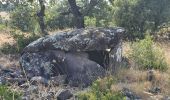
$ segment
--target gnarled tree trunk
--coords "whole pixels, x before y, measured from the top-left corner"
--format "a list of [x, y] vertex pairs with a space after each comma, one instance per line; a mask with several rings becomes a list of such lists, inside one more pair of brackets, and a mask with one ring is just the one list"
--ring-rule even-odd
[[74, 15], [76, 22], [76, 27], [79, 28], [84, 28], [84, 18], [83, 14], [79, 11], [79, 7], [77, 5], [75, 0], [68, 0], [69, 4], [71, 8], [72, 14]]
[[41, 30], [41, 31], [43, 35], [43, 36], [48, 35], [46, 28], [44, 19], [45, 13], [45, 9], [44, 0], [39, 0], [40, 8], [41, 8], [39, 12], [38, 11], [37, 15], [39, 19], [39, 23]]

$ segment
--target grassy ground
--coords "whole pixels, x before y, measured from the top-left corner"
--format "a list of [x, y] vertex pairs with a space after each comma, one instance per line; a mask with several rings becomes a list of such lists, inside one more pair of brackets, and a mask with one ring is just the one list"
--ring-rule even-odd
[[[154, 75], [154, 80], [151, 81], [151, 82], [147, 80], [148, 72], [148, 71], [141, 70], [137, 70], [132, 67], [127, 69], [124, 68], [119, 70], [115, 77], [121, 81], [117, 83], [112, 85], [112, 90], [115, 91], [121, 90], [124, 87], [126, 87], [138, 94], [140, 96], [144, 98], [144, 100], [160, 100], [164, 97], [162, 96], [166, 96], [170, 95], [170, 68], [165, 72], [156, 71], [156, 70], [153, 71]], [[16, 68], [19, 67], [19, 63], [18, 62], [19, 58], [19, 54], [4, 54], [0, 53], [0, 64], [4, 66], [5, 67], [10, 67], [12, 66]], [[168, 64], [170, 65], [170, 41], [159, 41], [157, 44], [157, 46], [159, 46], [163, 49], [165, 53], [165, 57]], [[15, 41], [10, 35], [3, 31], [4, 32], [0, 32], [0, 46], [1, 48], [4, 43], [15, 44]], [[123, 55], [126, 57], [130, 50], [131, 50], [128, 42], [127, 42], [123, 44]], [[161, 93], [157, 94], [153, 94], [147, 91], [151, 88], [155, 86], [160, 87], [161, 89]], [[40, 87], [44, 92], [46, 90], [50, 88]], [[17, 89], [14, 85], [13, 88]], [[53, 33], [55, 32], [51, 32], [51, 34]], [[55, 88], [56, 89], [59, 87]], [[133, 64], [132, 66], [134, 66]]]

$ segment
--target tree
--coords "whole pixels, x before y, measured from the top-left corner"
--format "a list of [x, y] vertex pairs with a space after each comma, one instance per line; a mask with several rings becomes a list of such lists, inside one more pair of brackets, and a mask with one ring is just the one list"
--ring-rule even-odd
[[162, 24], [166, 23], [170, 21], [170, 0], [114, 0], [113, 6], [114, 10], [114, 16], [115, 24], [118, 26], [125, 27], [128, 31], [128, 37], [131, 38], [144, 38], [145, 32], [149, 30], [152, 32], [150, 33], [156, 33], [156, 32]]
[[41, 31], [44, 36], [48, 34], [46, 28], [44, 19], [45, 13], [45, 7], [44, 0], [39, 0], [40, 10], [37, 14], [37, 15], [39, 19], [38, 21], [41, 29]]
[[[36, 15], [37, 15], [38, 19], [39, 27], [40, 25], [41, 32], [43, 36], [48, 35], [48, 32], [47, 32], [44, 18], [45, 14], [45, 0], [38, 0], [40, 8], [40, 12], [39, 10]], [[36, 0], [27, 0], [32, 3]]]
[[68, 1], [70, 5], [72, 14], [75, 16], [76, 22], [76, 27], [79, 28], [84, 28], [84, 18], [83, 14], [79, 11], [79, 7], [77, 5], [75, 0], [68, 0]]
[[76, 25], [77, 28], [84, 28], [84, 16], [88, 14], [91, 9], [93, 9], [93, 7], [100, 1], [98, 0], [90, 0], [90, 1], [87, 7], [85, 7], [84, 11], [80, 12], [81, 7], [77, 6], [76, 1], [77, 0], [68, 0], [70, 6], [71, 12], [74, 16], [75, 17]]

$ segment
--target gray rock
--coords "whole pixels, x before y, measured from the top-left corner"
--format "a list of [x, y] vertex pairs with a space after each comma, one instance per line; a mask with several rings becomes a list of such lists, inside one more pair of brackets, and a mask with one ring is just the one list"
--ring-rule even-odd
[[[120, 28], [88, 28], [86, 29], [76, 29], [72, 31], [62, 32], [56, 33], [56, 34], [43, 37], [33, 42], [26, 47], [25, 48], [20, 59], [20, 63], [27, 74], [30, 78], [34, 76], [42, 76], [48, 79], [49, 78], [55, 76], [61, 75], [65, 75], [67, 76], [65, 82], [68, 83], [73, 86], [79, 86], [77, 85], [86, 86], [90, 85], [94, 80], [95, 80], [99, 77], [101, 77], [105, 75], [105, 71], [108, 67], [117, 66], [116, 62], [120, 62], [121, 60], [121, 42], [122, 36], [124, 32], [124, 29]], [[114, 67], [113, 70], [115, 70]], [[112, 51], [107, 51], [110, 50]]]
[[138, 96], [132, 91], [126, 88], [122, 88], [124, 89], [122, 91], [125, 96], [126, 96], [127, 100], [141, 100], [143, 99], [139, 96]]
[[27, 96], [24, 96], [20, 99], [25, 100], [29, 100], [31, 99]]
[[58, 75], [60, 76], [51, 77], [50, 82], [51, 80], [51, 84], [57, 86], [65, 84], [66, 78], [68, 76], [64, 75]]
[[30, 84], [26, 83], [22, 84], [19, 86], [22, 88], [29, 88]]
[[0, 78], [0, 85], [2, 85], [6, 84], [6, 80], [2, 75]]
[[149, 70], [147, 73], [147, 79], [148, 81], [152, 81], [156, 78], [155, 77], [153, 70]]
[[13, 84], [14, 83], [18, 83], [18, 85], [20, 85], [26, 82], [28, 80], [25, 78], [6, 78], [7, 82]]
[[53, 100], [54, 98], [54, 92], [41, 92], [41, 99], [44, 100]]
[[48, 85], [48, 80], [40, 76], [34, 76], [36, 77], [32, 77], [30, 81], [33, 85], [44, 84], [44, 85]]
[[167, 96], [162, 99], [164, 100], [170, 100], [170, 97], [168, 96]]
[[108, 49], [116, 47], [114, 46], [120, 41], [118, 40], [122, 37], [125, 30], [121, 28], [89, 28], [85, 29], [76, 29], [72, 31], [64, 32], [60, 32], [56, 34], [49, 36], [44, 37], [37, 40], [28, 45], [24, 50], [23, 53], [30, 52], [36, 52], [48, 49], [52, 50], [56, 50], [73, 51], [77, 51], [75, 52], [82, 51], [95, 51], [95, 50], [99, 51]]
[[27, 92], [32, 93], [38, 94], [38, 86], [32, 85], [27, 89]]
[[159, 87], [151, 87], [153, 88], [149, 89], [149, 92], [155, 94], [161, 93], [161, 88]]
[[73, 95], [69, 90], [62, 90], [56, 95], [58, 95], [57, 98], [57, 100], [64, 100], [69, 99], [74, 96]]

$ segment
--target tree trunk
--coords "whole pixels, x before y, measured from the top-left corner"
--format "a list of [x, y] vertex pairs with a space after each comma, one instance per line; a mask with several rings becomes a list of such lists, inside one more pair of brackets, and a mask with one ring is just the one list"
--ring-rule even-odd
[[84, 16], [83, 15], [79, 10], [78, 6], [76, 5], [76, 1], [74, 0], [68, 0], [69, 4], [71, 8], [72, 14], [74, 15], [76, 22], [76, 27], [79, 28], [84, 28]]
[[39, 12], [37, 14], [39, 21], [38, 19], [40, 27], [43, 37], [44, 36], [49, 34], [47, 33], [44, 19], [45, 13], [45, 9], [44, 0], [39, 0], [40, 8], [41, 8]]

